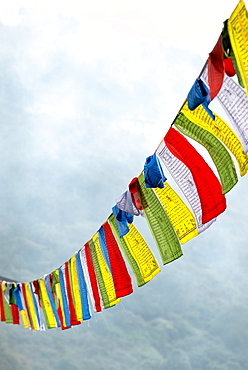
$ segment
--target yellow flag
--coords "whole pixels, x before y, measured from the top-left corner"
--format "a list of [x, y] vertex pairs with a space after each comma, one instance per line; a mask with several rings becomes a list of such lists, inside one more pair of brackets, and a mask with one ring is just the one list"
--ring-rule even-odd
[[198, 229], [197, 231], [196, 221], [192, 213], [185, 203], [182, 200], [179, 196], [171, 187], [166, 181], [164, 184], [164, 188], [155, 188], [155, 191], [161, 202], [179, 238], [181, 243], [183, 244], [198, 235]]
[[228, 32], [230, 39], [232, 47], [237, 63], [246, 91], [248, 97], [248, 17], [247, 12], [244, 1], [240, 0], [238, 4], [228, 20]]
[[29, 325], [27, 315], [25, 310], [20, 310], [19, 312], [21, 316], [24, 328], [29, 328]]
[[238, 163], [241, 177], [247, 173], [248, 167], [248, 154], [244, 153], [242, 145], [238, 137], [226, 122], [219, 117], [214, 111], [215, 119], [214, 121], [202, 106], [202, 105], [198, 106], [195, 110], [191, 111], [188, 107], [187, 101], [181, 110], [187, 118], [191, 121], [213, 134], [222, 141], [235, 157]]
[[111, 275], [108, 267], [101, 250], [100, 243], [98, 237], [98, 233], [96, 233], [93, 237], [92, 239], [95, 247], [96, 253], [102, 276], [109, 302], [109, 305], [112, 306], [120, 302], [120, 298], [116, 298], [116, 294], [113, 279]]
[[28, 306], [29, 307], [32, 324], [34, 330], [38, 330], [40, 329], [39, 326], [35, 308], [32, 296], [30, 289], [29, 283], [24, 283], [24, 287], [25, 289]]
[[57, 327], [57, 324], [50, 301], [43, 278], [39, 278], [38, 281], [40, 289], [41, 295], [41, 300], [43, 307], [44, 312], [45, 310], [45, 317], [46, 317], [48, 322], [47, 323], [48, 328], [52, 328]]
[[133, 224], [129, 224], [129, 231], [123, 238], [127, 245], [131, 254], [137, 263], [141, 274], [144, 281], [147, 282], [151, 280], [161, 271], [157, 261], [147, 244], [144, 238]]
[[78, 321], [83, 321], [82, 305], [81, 301], [80, 292], [80, 287], [78, 279], [76, 264], [76, 253], [74, 253], [73, 257], [69, 260], [70, 266], [71, 284], [73, 296], [75, 310], [76, 312], [76, 316]]

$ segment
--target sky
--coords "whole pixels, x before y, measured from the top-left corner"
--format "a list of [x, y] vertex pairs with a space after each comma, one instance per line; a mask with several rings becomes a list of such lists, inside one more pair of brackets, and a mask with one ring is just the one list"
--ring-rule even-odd
[[[224, 20], [228, 18], [236, 5], [237, 1], [179, 1], [175, 2], [153, 1], [45, 1], [20, 1], [0, 2], [0, 71], [1, 85], [0, 89], [1, 123], [0, 151], [2, 198], [8, 199], [11, 208], [24, 212], [22, 220], [14, 220], [24, 225], [39, 214], [42, 219], [42, 204], [35, 200], [39, 193], [46, 194], [58, 220], [65, 214], [75, 223], [75, 241], [85, 243], [108, 216], [115, 201], [126, 189], [129, 182], [141, 172], [146, 157], [153, 154], [176, 115], [220, 34]], [[58, 205], [55, 201], [58, 188], [71, 195], [61, 199]], [[74, 244], [66, 253], [68, 259], [73, 252]]]

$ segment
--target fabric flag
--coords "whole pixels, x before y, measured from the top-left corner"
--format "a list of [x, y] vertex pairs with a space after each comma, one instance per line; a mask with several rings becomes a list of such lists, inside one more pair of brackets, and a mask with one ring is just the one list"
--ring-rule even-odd
[[220, 179], [222, 186], [222, 193], [224, 194], [230, 191], [237, 182], [238, 180], [234, 164], [231, 157], [229, 153], [222, 143], [212, 134], [210, 132], [203, 129], [189, 120], [183, 113], [179, 113], [175, 121], [174, 122], [174, 126], [182, 133], [198, 142], [205, 147], [208, 151], [217, 169]]
[[65, 326], [66, 328], [70, 328], [71, 326], [71, 321], [69, 307], [68, 302], [65, 285], [64, 272], [64, 265], [58, 269], [59, 277], [60, 291], [63, 309], [64, 318], [65, 322]]
[[146, 243], [144, 239], [135, 226], [131, 223], [129, 233], [122, 238], [120, 238], [117, 227], [116, 220], [112, 213], [108, 219], [108, 220], [112, 230], [119, 245], [127, 259], [133, 272], [135, 276], [139, 287], [143, 285], [152, 279], [160, 270], [157, 262], [154, 256], [149, 248]]
[[246, 90], [246, 94], [248, 95], [248, 17], [247, 12], [244, 1], [240, 0], [237, 6], [233, 12], [228, 20], [228, 31], [232, 47], [243, 82]]
[[9, 283], [10, 287], [9, 292], [9, 302], [11, 309], [12, 313], [13, 323], [14, 324], [20, 325], [20, 319], [18, 307], [16, 304], [15, 296], [14, 295], [14, 291], [16, 284], [17, 283]]
[[2, 281], [2, 298], [4, 307], [4, 311], [5, 321], [7, 323], [13, 323], [12, 312], [7, 299], [6, 298], [7, 283], [6, 281]]
[[1, 313], [0, 317], [2, 322], [5, 322], [6, 321], [4, 307], [3, 294], [2, 287], [2, 283], [0, 280], [0, 313]]
[[119, 209], [117, 205], [118, 211], [116, 215], [116, 219], [124, 224], [129, 223], [129, 224], [133, 223], [134, 219], [134, 215]]
[[225, 72], [227, 76], [232, 77], [236, 74], [236, 72], [233, 65], [232, 59], [230, 56], [229, 58], [225, 58], [224, 61], [224, 66]]
[[72, 292], [71, 282], [69, 268], [69, 263], [67, 260], [64, 265], [64, 269], [66, 284], [66, 293], [68, 300], [69, 309], [70, 313], [71, 325], [73, 325], [73, 326], [81, 324], [81, 321], [78, 321], [76, 315], [76, 311], [74, 305], [73, 297]]
[[126, 265], [119, 248], [110, 226], [108, 222], [105, 222], [101, 228], [101, 232], [99, 236], [102, 235], [101, 238], [106, 247], [109, 260], [110, 270], [112, 275], [115, 288], [116, 295], [117, 299], [123, 297], [132, 293], [133, 291], [131, 278], [128, 272]]
[[[222, 32], [222, 41], [224, 52], [225, 57], [226, 59], [224, 59], [225, 73], [230, 77], [234, 76], [235, 74], [236, 73], [240, 86], [244, 87], [244, 85], [237, 63], [233, 50], [230, 39], [228, 31], [228, 18], [224, 23], [223, 29]], [[230, 60], [227, 62], [227, 58]]]
[[[60, 323], [59, 317], [57, 312], [53, 294], [52, 290], [51, 279], [51, 274], [46, 274], [43, 279], [46, 290], [47, 296], [49, 300], [51, 306], [52, 312], [56, 322], [56, 326], [59, 327], [61, 326]], [[39, 308], [43, 306], [41, 305], [40, 307], [39, 302], [40, 298], [37, 295], [37, 286], [38, 282], [33, 281], [32, 286], [33, 284], [33, 291], [34, 293], [33, 298], [36, 303], [36, 307], [38, 311], [38, 316], [40, 324], [40, 330], [44, 330], [45, 328], [44, 322]]]
[[138, 178], [136, 177], [134, 178], [133, 178], [129, 185], [129, 190], [131, 193], [132, 200], [136, 208], [140, 210], [143, 210], [143, 207], [146, 207], [146, 205], [142, 205], [140, 197], [139, 190]]
[[202, 104], [202, 105], [208, 114], [214, 119], [214, 116], [212, 112], [208, 107], [208, 106], [210, 102], [210, 96], [208, 87], [207, 87], [203, 81], [199, 78], [194, 83], [188, 94], [189, 109], [191, 110], [195, 110], [198, 106]]
[[48, 329], [57, 327], [57, 322], [54, 315], [52, 306], [51, 305], [44, 280], [44, 278], [41, 278], [37, 280], [39, 285], [40, 293], [40, 297], [43, 311], [47, 326]]
[[35, 330], [40, 330], [40, 328], [38, 320], [36, 311], [34, 302], [33, 297], [31, 292], [29, 283], [27, 282], [28, 283], [24, 283], [24, 287], [26, 294], [27, 303], [28, 305], [31, 318], [32, 325], [32, 329]]
[[68, 307], [67, 298], [65, 292], [64, 282], [62, 273], [61, 268], [59, 268], [52, 272], [52, 283], [54, 291], [54, 295], [56, 298], [56, 302], [57, 310], [61, 325], [61, 329], [64, 330], [68, 329], [71, 327], [70, 322], [69, 311]]
[[33, 282], [29, 282], [29, 286], [32, 298], [34, 304], [35, 312], [38, 323], [39, 330], [42, 330], [43, 328], [41, 326], [40, 312], [38, 306], [34, 291], [34, 287], [32, 283]]
[[107, 247], [105, 234], [103, 226], [102, 225], [98, 231], [98, 236], [102, 253], [106, 262], [111, 273], [112, 274], [111, 264], [110, 264], [108, 248]]
[[83, 321], [82, 308], [82, 304], [80, 294], [80, 287], [77, 273], [76, 258], [76, 253], [74, 253], [74, 254], [69, 261], [69, 265], [68, 266], [71, 279], [71, 286], [73, 299], [76, 315], [77, 322], [78, 321]]
[[129, 232], [129, 228], [128, 223], [127, 221], [119, 221], [117, 217], [118, 217], [119, 213], [119, 209], [117, 205], [116, 204], [113, 208], [112, 206], [112, 211], [116, 219], [117, 224], [120, 237], [122, 237], [128, 233]]
[[151, 188], [163, 188], [164, 186], [164, 181], [166, 181], [166, 177], [164, 175], [163, 170], [160, 163], [158, 158], [157, 158], [156, 154], [146, 157], [146, 161], [144, 167], [144, 174], [146, 187]]
[[5, 320], [6, 324], [13, 324], [13, 320], [12, 313], [9, 303], [8, 292], [9, 286], [8, 286], [6, 281], [2, 281], [2, 293], [4, 308]]
[[31, 315], [28, 304], [26, 294], [25, 287], [24, 283], [19, 284], [21, 285], [21, 290], [24, 303], [28, 318], [29, 323], [29, 327], [33, 330], [33, 326], [32, 322]]
[[82, 310], [83, 320], [87, 320], [91, 318], [90, 310], [89, 308], [88, 295], [87, 290], [86, 283], [82, 266], [81, 261], [80, 254], [78, 251], [76, 254], [77, 271], [80, 288], [80, 293], [82, 305]]
[[85, 252], [85, 256], [87, 265], [87, 269], [89, 274], [91, 290], [93, 295], [92, 303], [95, 311], [99, 312], [103, 310], [103, 303], [101, 298], [99, 286], [98, 284], [96, 275], [92, 258], [90, 248], [90, 244], [86, 243], [81, 253]]
[[[42, 310], [42, 307], [41, 294], [38, 281], [37, 280], [33, 280], [35, 281], [32, 281], [33, 289], [36, 302], [37, 302], [38, 308], [40, 315], [40, 329], [41, 331], [45, 331], [46, 330], [45, 325], [45, 317], [46, 313]], [[57, 325], [59, 326], [60, 324], [58, 321]]]
[[182, 134], [181, 134], [172, 127], [171, 126], [164, 139], [166, 144], [171, 153], [184, 163], [190, 170], [197, 188], [198, 194], [201, 202], [202, 214], [202, 222], [205, 223], [209, 222], [223, 212], [226, 208], [226, 202], [225, 197], [222, 193], [221, 185], [212, 170], [201, 156]]
[[222, 88], [217, 97], [227, 114], [231, 122], [235, 132], [236, 132], [241, 142], [244, 152], [248, 154], [248, 99], [246, 95], [244, 90], [232, 79], [226, 76]]
[[176, 232], [181, 244], [183, 244], [198, 235], [198, 232], [195, 218], [190, 210], [175, 191], [171, 187], [167, 182], [163, 189], [154, 189], [165, 210], [169, 218], [172, 225]]
[[206, 224], [202, 224], [202, 212], [200, 199], [197, 190], [193, 177], [188, 167], [175, 156], [170, 152], [166, 145], [164, 140], [163, 140], [157, 150], [158, 155], [177, 185], [188, 202], [194, 214], [197, 223], [198, 233], [201, 233], [211, 226], [215, 219]]
[[[14, 294], [16, 302], [17, 305], [21, 316], [24, 328], [28, 328], [29, 326], [27, 314], [24, 307], [22, 299], [21, 289], [21, 285], [18, 283], [15, 288], [14, 290]], [[1, 300], [1, 296], [0, 298]]]
[[122, 194], [117, 200], [116, 198], [116, 203], [119, 209], [128, 213], [132, 214], [136, 216], [143, 215], [142, 211], [136, 208], [132, 200], [132, 196], [130, 191], [128, 190]]
[[97, 233], [95, 234], [89, 243], [90, 245], [90, 249], [95, 270], [99, 288], [104, 306], [105, 309], [115, 305], [121, 300], [115, 296], [116, 295], [113, 280], [109, 270], [102, 254], [99, 241]]
[[217, 95], [221, 88], [223, 82], [224, 76], [224, 52], [222, 44], [222, 36], [221, 34], [214, 48], [210, 54], [209, 53], [208, 64], [208, 83], [210, 91], [210, 99], [213, 100]]
[[[84, 246], [80, 249], [79, 254], [83, 271], [85, 279], [87, 290], [88, 295], [89, 293], [90, 302], [92, 303], [92, 307], [95, 313], [96, 311], [97, 313], [97, 309], [93, 291], [93, 286], [92, 288], [91, 282], [90, 275], [87, 263], [86, 253], [85, 250], [85, 246]], [[98, 296], [100, 308], [98, 311], [101, 311], [102, 309], [101, 305], [100, 304], [100, 299], [99, 292], [98, 292]], [[96, 278], [95, 281], [95, 282], [97, 286]], [[98, 290], [98, 286], [97, 289]]]
[[145, 183], [144, 176], [142, 173], [139, 177], [140, 194], [142, 205], [146, 203], [146, 207], [144, 207], [144, 213], [148, 224], [160, 254], [163, 264], [166, 264], [182, 256], [182, 252], [181, 245], [179, 241], [176, 233], [170, 221], [166, 212], [155, 193], [153, 189], [146, 188]]
[[235, 157], [238, 163], [240, 171], [240, 175], [243, 176], [245, 175], [248, 169], [248, 155], [244, 153], [241, 143], [237, 136], [225, 121], [220, 118], [216, 113], [215, 116], [215, 120], [212, 120], [206, 112], [200, 106], [193, 111], [189, 110], [186, 102], [182, 109], [182, 112], [188, 119], [204, 129], [205, 129], [213, 134], [222, 141]]

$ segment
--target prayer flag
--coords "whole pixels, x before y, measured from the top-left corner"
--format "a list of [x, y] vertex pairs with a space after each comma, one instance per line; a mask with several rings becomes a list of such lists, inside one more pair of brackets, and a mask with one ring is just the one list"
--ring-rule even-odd
[[246, 91], [247, 96], [248, 94], [248, 19], [247, 12], [244, 1], [240, 0], [238, 4], [228, 20], [228, 31], [232, 47], [236, 60]]
[[179, 113], [175, 121], [174, 122], [174, 126], [184, 134], [198, 142], [205, 147], [208, 151], [216, 167], [219, 174], [222, 187], [222, 193], [224, 194], [231, 190], [238, 180], [234, 164], [230, 155], [226, 148], [224, 146], [213, 134], [190, 121], [183, 113]]
[[175, 191], [171, 187], [166, 181], [163, 189], [154, 189], [165, 210], [169, 218], [172, 225], [175, 230], [180, 241], [183, 244], [198, 235], [198, 232], [195, 218], [190, 210]]
[[131, 278], [129, 274], [124, 260], [120, 251], [119, 247], [108, 222], [105, 222], [101, 228], [109, 258], [110, 270], [112, 275], [116, 293], [116, 297], [119, 298], [131, 294], [133, 291]]
[[213, 100], [217, 95], [221, 88], [223, 82], [224, 76], [224, 52], [222, 44], [222, 36], [221, 34], [214, 48], [210, 54], [209, 53], [208, 64], [208, 83], [210, 90], [210, 99]]
[[193, 177], [191, 172], [186, 165], [170, 152], [166, 145], [164, 139], [157, 150], [157, 153], [163, 163], [182, 192], [189, 204], [194, 214], [197, 223], [198, 233], [202, 233], [216, 220], [214, 219], [205, 224], [203, 224], [202, 219], [202, 211], [200, 199], [197, 190]]
[[244, 152], [248, 154], [248, 99], [244, 90], [231, 78], [225, 76], [224, 82], [222, 87], [217, 97], [227, 114], [231, 122], [233, 127], [241, 142]]
[[95, 234], [89, 243], [90, 245], [90, 249], [95, 270], [99, 288], [104, 306], [105, 309], [115, 305], [121, 300], [115, 296], [116, 295], [113, 280], [107, 265], [101, 252], [99, 240], [97, 234]]
[[[144, 176], [142, 173], [139, 177], [139, 184], [140, 188], [139, 190], [142, 206], [143, 206], [146, 219], [162, 259], [163, 264], [166, 264], [182, 256], [182, 251], [181, 246], [176, 233], [170, 221], [166, 212], [155, 193], [153, 189], [146, 188], [145, 183]], [[146, 207], [142, 205], [146, 204]]]
[[154, 155], [147, 157], [146, 160], [144, 167], [144, 174], [146, 187], [151, 188], [163, 188], [164, 186], [164, 181], [166, 181], [166, 177], [164, 175], [163, 170], [159, 161], [159, 160], [155, 153]]
[[108, 220], [112, 229], [116, 239], [128, 261], [132, 269], [137, 281], [137, 285], [140, 287], [153, 278], [160, 270], [159, 266], [153, 254], [147, 245], [146, 242], [135, 226], [131, 223], [129, 233], [122, 238], [120, 238], [117, 228], [116, 220], [113, 214], [111, 214]]
[[205, 223], [213, 219], [226, 210], [226, 202], [225, 197], [222, 193], [221, 185], [212, 170], [201, 156], [182, 134], [181, 134], [172, 127], [171, 126], [164, 139], [166, 144], [171, 153], [184, 163], [190, 170], [194, 179], [197, 189], [201, 204], [202, 212], [202, 222]]
[[239, 165], [240, 173], [241, 177], [245, 175], [248, 169], [248, 155], [244, 153], [240, 140], [237, 136], [225, 121], [220, 118], [216, 113], [215, 116], [215, 120], [212, 120], [210, 116], [200, 106], [193, 111], [189, 110], [187, 103], [186, 102], [182, 109], [182, 112], [188, 119], [204, 129], [209, 131], [222, 141], [235, 157]]

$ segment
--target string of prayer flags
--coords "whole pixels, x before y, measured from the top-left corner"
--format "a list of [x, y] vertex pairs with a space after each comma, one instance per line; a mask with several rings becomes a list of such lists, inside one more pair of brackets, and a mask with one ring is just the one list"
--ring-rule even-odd
[[224, 76], [224, 52], [222, 42], [222, 36], [221, 34], [214, 48], [209, 55], [207, 66], [208, 66], [208, 83], [210, 91], [210, 99], [213, 100], [217, 95], [221, 88], [223, 82]]
[[201, 79], [197, 79], [190, 90], [188, 94], [188, 105], [190, 110], [194, 110], [201, 104], [211, 117], [214, 119], [214, 116], [212, 112], [208, 107], [210, 100], [209, 89]]
[[116, 296], [118, 298], [120, 298], [130, 294], [133, 292], [131, 276], [129, 274], [125, 262], [123, 258], [116, 240], [110, 226], [108, 222], [105, 222], [101, 228], [102, 232], [98, 234], [98, 236], [102, 235], [102, 239], [104, 243], [107, 250], [109, 261], [109, 268], [112, 275], [115, 288]]
[[244, 90], [231, 78], [226, 75], [222, 87], [217, 97], [217, 98], [223, 107], [229, 118], [235, 131], [240, 139], [244, 152], [248, 154], [248, 99]]
[[160, 189], [155, 187], [155, 191], [165, 210], [168, 216], [173, 227], [176, 232], [181, 244], [183, 244], [198, 235], [198, 232], [195, 219], [191, 211], [178, 195], [167, 182], [164, 184], [164, 188]]
[[179, 241], [176, 233], [172, 225], [164, 208], [160, 202], [154, 191], [150, 188], [146, 188], [145, 181], [143, 173], [138, 177], [139, 185], [139, 193], [142, 205], [144, 209], [144, 213], [148, 224], [159, 251], [163, 264], [166, 264], [182, 256], [182, 252], [181, 245]]
[[238, 163], [241, 177], [247, 173], [248, 167], [248, 155], [244, 153], [240, 140], [227, 123], [216, 114], [215, 115], [215, 120], [212, 120], [210, 116], [206, 113], [204, 109], [200, 106], [193, 111], [189, 110], [188, 106], [186, 101], [182, 109], [182, 113], [191, 121], [213, 134], [222, 141], [235, 157]]
[[235, 167], [232, 159], [229, 153], [222, 143], [212, 134], [210, 132], [203, 129], [192, 122], [182, 113], [179, 113], [175, 121], [174, 120], [174, 125], [180, 132], [198, 142], [206, 148], [210, 155], [215, 165], [219, 175], [222, 187], [222, 193], [225, 194], [231, 190], [235, 185], [237, 183], [238, 179]]
[[143, 215], [142, 211], [137, 208], [136, 207], [133, 202], [131, 192], [128, 190], [127, 189], [116, 201], [116, 203], [119, 209], [128, 213], [136, 216]]
[[155, 257], [147, 245], [144, 239], [135, 226], [131, 223], [129, 233], [122, 238], [119, 235], [117, 227], [116, 220], [113, 214], [111, 214], [108, 219], [109, 223], [117, 241], [127, 260], [128, 261], [136, 279], [138, 287], [142, 286], [149, 281], [161, 271]]
[[157, 154], [171, 175], [173, 179], [180, 189], [188, 202], [194, 214], [197, 223], [198, 233], [202, 233], [216, 220], [214, 219], [205, 224], [203, 224], [202, 219], [202, 212], [200, 199], [197, 190], [193, 177], [190, 171], [186, 165], [170, 152], [165, 143], [165, 140], [163, 140], [157, 150]]
[[158, 158], [157, 157], [155, 153], [154, 155], [147, 157], [145, 163], [144, 167], [144, 171], [145, 183], [147, 188], [163, 188], [164, 186], [164, 182], [166, 181], [166, 177], [164, 175], [163, 170], [160, 163]]
[[195, 182], [201, 203], [202, 213], [202, 222], [206, 223], [217, 217], [220, 214], [226, 209], [226, 202], [225, 197], [222, 193], [221, 185], [212, 170], [201, 156], [182, 134], [181, 134], [172, 127], [170, 127], [164, 139], [169, 150], [190, 169]]
[[[164, 264], [171, 262], [183, 255], [181, 245], [208, 228], [226, 208], [225, 194], [231, 190], [238, 181], [236, 170], [228, 148], [237, 160], [241, 176], [245, 175], [248, 169], [248, 97], [248, 27], [248, 18], [244, 2], [240, 0], [230, 18], [224, 22], [224, 27], [199, 77], [194, 83], [188, 95], [188, 99], [180, 110], [167, 133], [154, 154], [146, 158], [143, 172], [129, 183], [128, 190], [118, 198], [108, 219], [85, 245], [60, 267], [49, 274], [34, 281], [22, 283], [0, 277], [0, 321], [23, 326], [32, 330], [45, 330], [45, 323], [47, 328], [55, 328], [68, 329], [91, 318], [90, 301], [94, 312], [98, 312], [115, 305], [124, 297], [133, 292], [132, 280], [125, 262], [124, 256], [131, 267], [138, 286], [143, 286], [161, 271], [157, 261], [145, 240], [133, 223], [134, 216], [141, 215], [145, 217]], [[189, 137], [204, 146], [210, 155], [219, 175], [220, 182], [203, 158], [184, 136]], [[216, 96], [233, 124], [234, 131], [216, 114], [209, 109], [208, 105]], [[170, 185], [166, 180], [160, 160], [166, 168], [185, 198], [185, 202]], [[240, 86], [231, 78], [236, 73]]]
[[228, 28], [228, 32], [230, 39], [232, 47], [241, 76], [247, 94], [248, 96], [248, 17], [247, 12], [244, 1], [240, 0], [227, 22]]

